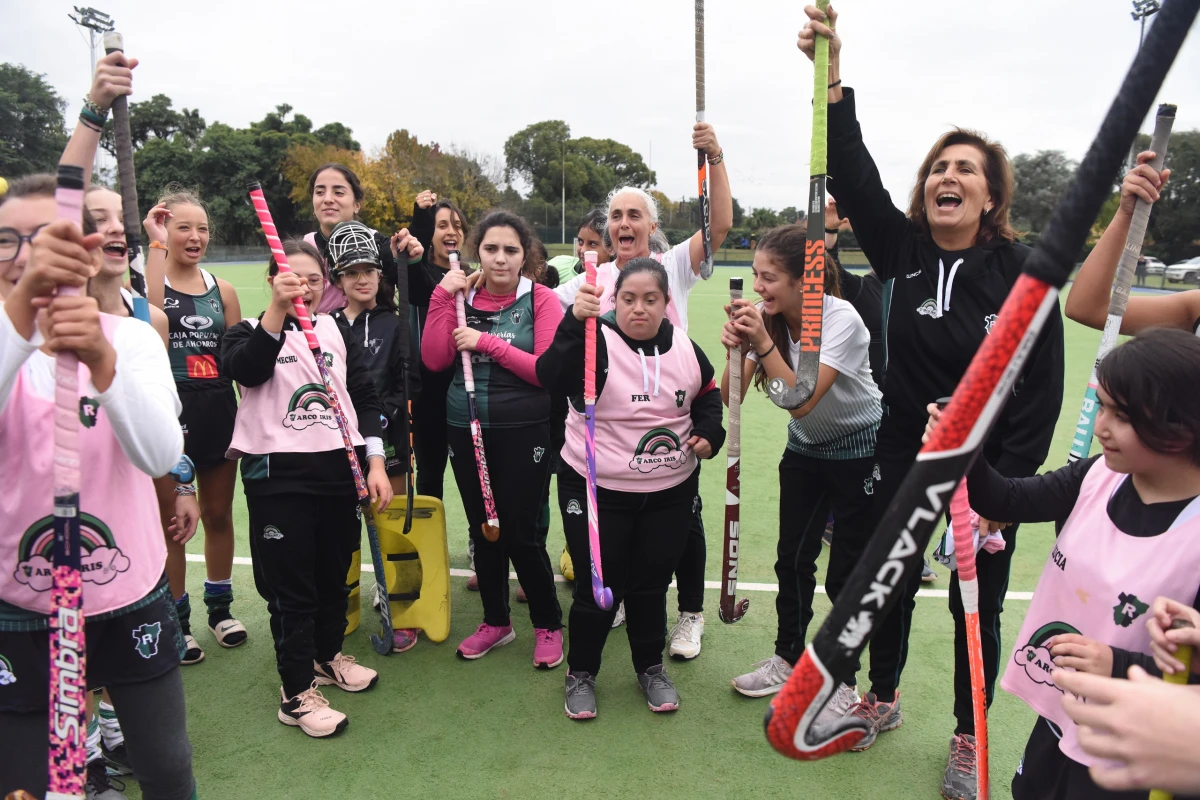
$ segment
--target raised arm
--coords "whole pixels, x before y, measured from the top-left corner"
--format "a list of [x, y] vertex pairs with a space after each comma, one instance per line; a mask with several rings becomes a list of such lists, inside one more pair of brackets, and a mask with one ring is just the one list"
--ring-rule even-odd
[[[137, 58], [128, 58], [123, 52], [114, 52], [98, 59], [92, 85], [86, 97], [95, 108], [86, 107], [82, 112], [61, 159], [61, 163], [83, 166], [85, 187], [90, 183], [95, 156], [100, 142], [103, 126], [101, 119], [107, 119], [113, 101], [119, 96], [129, 96], [132, 92], [132, 71], [138, 64]], [[101, 113], [96, 115], [96, 108]]]
[[[1074, 278], [1065, 306], [1065, 313], [1072, 320], [1095, 329], [1103, 329], [1106, 321], [1113, 282], [1129, 231], [1136, 201], [1156, 202], [1170, 175], [1170, 170], [1156, 171], [1148, 163], [1155, 155], [1149, 151], [1139, 154], [1137, 166], [1127, 174], [1122, 184], [1120, 206], [1101, 238]], [[1163, 325], [1189, 331], [1200, 314], [1200, 292], [1189, 291], [1157, 296], [1130, 295], [1121, 327], [1121, 334], [1134, 335], [1149, 327]]]
[[830, 7], [827, 16], [812, 5], [804, 9], [810, 20], [799, 34], [798, 47], [812, 60], [817, 35], [829, 36], [829, 91], [827, 151], [830, 188], [837, 196], [839, 207], [853, 225], [856, 236], [877, 275], [885, 281], [908, 267], [908, 245], [913, 235], [913, 229], [905, 214], [895, 206], [883, 184], [878, 169], [865, 145], [856, 115], [854, 92], [840, 83], [840, 36], [832, 30], [839, 15]]
[[[710, 221], [711, 244], [714, 252], [723, 244], [733, 224], [732, 198], [722, 149], [719, 144], [712, 126], [707, 123], [696, 123], [693, 132], [693, 145], [695, 149], [703, 151], [709, 161]], [[692, 269], [699, 276], [704, 257], [703, 230], [694, 234], [689, 241], [689, 252]]]

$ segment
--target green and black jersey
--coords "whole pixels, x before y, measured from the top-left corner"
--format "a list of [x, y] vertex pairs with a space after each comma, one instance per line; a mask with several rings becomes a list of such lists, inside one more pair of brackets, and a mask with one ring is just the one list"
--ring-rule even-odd
[[231, 384], [221, 367], [221, 341], [226, 329], [224, 306], [216, 279], [205, 270], [201, 270], [205, 283], [205, 292], [200, 295], [192, 295], [173, 289], [168, 282], [165, 291], [163, 310], [169, 319], [169, 355], [173, 375], [179, 391], [201, 391], [222, 388]]
[[[498, 364], [484, 352], [472, 351], [471, 356], [478, 416], [481, 425], [486, 428], [518, 427], [548, 421], [550, 413], [549, 394], [542, 388], [529, 383]], [[505, 340], [512, 346], [529, 353], [534, 353], [534, 293], [528, 279], [522, 277], [517, 300], [500, 311], [484, 311], [466, 303], [466, 321], [468, 327]], [[447, 421], [453, 427], [468, 427], [470, 419], [461, 360], [456, 358], [456, 368], [447, 396]]]

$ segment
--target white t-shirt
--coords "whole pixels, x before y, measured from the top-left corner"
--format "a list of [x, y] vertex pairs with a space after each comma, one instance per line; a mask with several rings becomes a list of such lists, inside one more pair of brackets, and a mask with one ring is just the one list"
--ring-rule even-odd
[[[881, 393], [872, 378], [869, 360], [870, 333], [852, 303], [826, 294], [823, 303], [823, 326], [820, 363], [838, 371], [838, 377], [814, 409], [802, 418], [790, 420], [788, 448], [816, 457], [865, 457], [871, 453], [863, 451], [874, 446], [874, 431], [881, 418]], [[799, 368], [800, 343], [792, 340], [789, 332], [789, 357], [794, 370]], [[757, 357], [752, 351], [747, 359], [757, 362]], [[868, 430], [869, 436], [854, 436]]]
[[[688, 317], [688, 295], [700, 278], [693, 269], [690, 254], [691, 236], [662, 255], [661, 263], [667, 274], [669, 291], [671, 295], [671, 301], [675, 305], [684, 333], [687, 333]], [[586, 274], [580, 274], [554, 290], [565, 313], [573, 303], [580, 286], [586, 282]], [[611, 261], [597, 267], [599, 269], [610, 268]]]

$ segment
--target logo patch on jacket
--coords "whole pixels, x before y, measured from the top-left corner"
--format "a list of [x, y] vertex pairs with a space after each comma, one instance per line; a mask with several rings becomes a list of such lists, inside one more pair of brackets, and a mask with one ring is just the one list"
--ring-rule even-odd
[[675, 401], [678, 408], [682, 408], [686, 395], [686, 390], [679, 390], [675, 392]]
[[984, 323], [985, 331], [990, 334], [994, 325], [997, 320], [998, 316], [997, 314], [989, 314], [984, 319]]
[[923, 302], [916, 310], [918, 314], [934, 318], [938, 318], [938, 311], [937, 302], [931, 298]]

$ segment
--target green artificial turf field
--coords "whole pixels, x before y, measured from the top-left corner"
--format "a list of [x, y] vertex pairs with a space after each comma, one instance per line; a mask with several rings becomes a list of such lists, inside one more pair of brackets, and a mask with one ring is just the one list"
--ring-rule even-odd
[[[918, 600], [902, 694], [905, 725], [881, 737], [869, 751], [812, 763], [795, 763], [774, 753], [763, 736], [761, 722], [767, 703], [733, 693], [728, 681], [774, 651], [774, 593], [748, 584], [772, 584], [777, 522], [777, 466], [785, 438], [786, 415], [756, 391], [743, 404], [742, 543], [739, 577], [752, 604], [748, 615], [733, 627], [719, 623], [716, 588], [707, 591], [704, 652], [693, 662], [667, 664], [682, 698], [680, 712], [659, 716], [648, 711], [635, 682], [623, 629], [613, 632], [597, 687], [599, 718], [573, 723], [562, 714], [565, 665], [546, 673], [532, 669], [532, 630], [525, 607], [513, 604], [518, 641], [473, 663], [456, 659], [454, 648], [482, 619], [478, 596], [466, 591], [462, 576], [452, 578], [453, 627], [449, 640], [385, 658], [373, 654], [364, 632], [376, 617], [365, 608], [364, 625], [347, 640], [345, 650], [382, 673], [377, 688], [361, 696], [325, 691], [333, 705], [353, 721], [345, 733], [328, 741], [314, 741], [276, 721], [279, 688], [264, 603], [254, 591], [250, 567], [235, 566], [235, 614], [248, 625], [250, 640], [241, 649], [223, 651], [203, 626], [202, 564], [189, 564], [188, 589], [197, 598], [194, 629], [208, 658], [184, 670], [194, 764], [202, 798], [428, 797], [489, 798], [701, 797], [937, 798], [951, 730], [952, 622], [946, 605], [947, 571]], [[1034, 717], [1022, 703], [999, 690], [990, 717], [993, 797], [1004, 798]], [[1066, 321], [1066, 395], [1048, 466], [1065, 463], [1071, 432], [1100, 334]], [[1027, 525], [1020, 529], [1004, 623], [1005, 647], [1010, 648], [1054, 535], [1050, 525]], [[729, 276], [750, 276], [748, 269], [723, 268], [690, 295], [691, 335], [718, 365], [725, 360], [718, 339]], [[723, 515], [724, 461], [719, 458], [704, 468], [702, 481], [709, 549], [707, 579], [717, 580]], [[236, 284], [246, 316], [259, 313], [267, 300], [264, 265], [216, 265], [212, 271]], [[447, 512], [452, 568], [466, 568], [466, 525], [451, 476], [447, 475]], [[248, 557], [245, 504], [239, 489], [235, 503], [238, 557]], [[555, 564], [564, 543], [556, 511], [548, 546]], [[818, 593], [812, 634], [829, 608], [828, 598]], [[564, 615], [570, 606], [569, 585], [558, 584]], [[188, 548], [194, 559], [204, 551], [200, 533]], [[374, 580], [364, 573], [364, 598]], [[674, 619], [673, 590], [667, 603]]]

